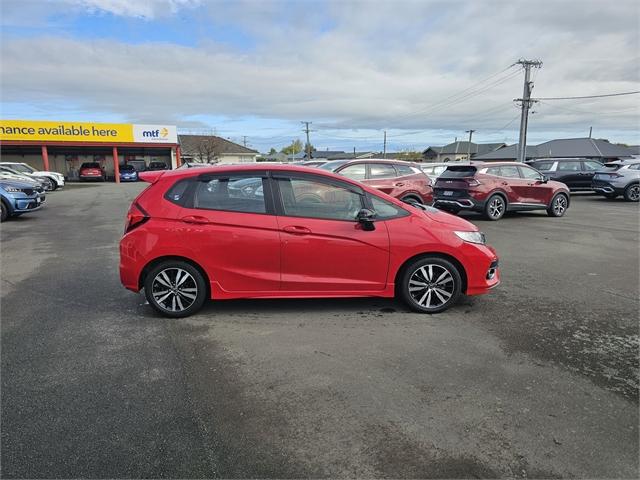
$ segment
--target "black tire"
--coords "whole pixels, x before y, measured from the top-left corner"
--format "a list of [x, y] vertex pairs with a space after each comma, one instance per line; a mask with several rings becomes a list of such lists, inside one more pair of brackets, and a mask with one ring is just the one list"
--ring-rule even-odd
[[[168, 260], [160, 263], [150, 270], [146, 276], [144, 282], [145, 295], [149, 304], [159, 313], [170, 318], [180, 318], [189, 316], [195, 313], [201, 308], [208, 296], [208, 289], [204, 275], [195, 267], [189, 263], [178, 260]], [[188, 273], [186, 280], [181, 277], [179, 271]], [[196, 295], [192, 300], [191, 295]]]
[[565, 193], [557, 193], [553, 198], [547, 209], [547, 214], [552, 217], [563, 217], [569, 207], [569, 196]]
[[640, 199], [640, 184], [637, 183], [629, 185], [625, 188], [624, 195], [624, 200], [632, 202], [638, 202]]
[[6, 221], [9, 217], [9, 210], [4, 201], [0, 201], [1, 210], [0, 221], [2, 222]]
[[52, 185], [53, 186], [52, 191], [54, 191], [58, 189], [58, 184], [55, 179], [51, 177], [46, 177], [51, 181]]
[[462, 286], [462, 279], [458, 268], [449, 261], [438, 257], [427, 256], [415, 260], [404, 269], [399, 281], [398, 292], [403, 301], [414, 311], [422, 313], [439, 313], [456, 304], [461, 294]]
[[507, 208], [507, 203], [503, 196], [498, 194], [494, 194], [486, 201], [484, 209], [484, 214], [485, 218], [492, 221], [496, 221], [502, 218], [506, 212]]

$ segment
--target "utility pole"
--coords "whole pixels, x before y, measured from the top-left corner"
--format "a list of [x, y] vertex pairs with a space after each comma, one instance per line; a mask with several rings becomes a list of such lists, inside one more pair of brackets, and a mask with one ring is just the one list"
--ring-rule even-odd
[[541, 68], [542, 62], [538, 60], [529, 60], [521, 59], [516, 63], [523, 66], [525, 70], [524, 86], [522, 98], [514, 100], [521, 102], [521, 117], [519, 137], [518, 150], [517, 152], [518, 156], [517, 160], [520, 162], [524, 162], [526, 158], [526, 141], [528, 122], [528, 117], [530, 106], [538, 100], [531, 100], [531, 93], [533, 86], [533, 82], [530, 81], [530, 75], [531, 67]]
[[243, 135], [243, 144], [246, 149], [247, 143], [247, 136], [245, 135]]
[[310, 131], [309, 126], [312, 122], [304, 121], [300, 122], [305, 125], [305, 129], [303, 130], [306, 134], [306, 147], [307, 161], [311, 160], [311, 146], [309, 136]]
[[476, 130], [471, 129], [466, 131], [465, 132], [465, 133], [469, 133], [468, 147], [467, 156], [467, 161], [470, 161], [471, 159], [471, 145], [472, 135]]
[[589, 138], [593, 137], [592, 136], [592, 128], [593, 128], [591, 125], [589, 132]]
[[384, 137], [383, 152], [383, 159], [386, 158], [386, 151], [387, 137], [387, 133], [385, 129], [384, 133]]
[[353, 158], [356, 159], [356, 148], [354, 145], [353, 150]]

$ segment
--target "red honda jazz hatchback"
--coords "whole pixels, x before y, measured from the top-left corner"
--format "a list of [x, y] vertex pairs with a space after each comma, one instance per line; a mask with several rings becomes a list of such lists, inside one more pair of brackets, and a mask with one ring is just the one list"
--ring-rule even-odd
[[255, 164], [140, 173], [140, 178], [152, 184], [133, 201], [128, 213], [125, 232], [120, 244], [120, 276], [124, 287], [137, 292], [143, 289], [150, 305], [161, 314], [172, 317], [183, 317], [195, 313], [207, 299], [334, 297], [400, 297], [415, 311], [429, 313], [440, 312], [455, 304], [461, 294], [476, 295], [485, 293], [499, 284], [498, 259], [494, 250], [485, 245], [484, 235], [470, 222], [432, 208], [411, 206], [370, 187], [329, 172], [287, 165], [265, 165]]

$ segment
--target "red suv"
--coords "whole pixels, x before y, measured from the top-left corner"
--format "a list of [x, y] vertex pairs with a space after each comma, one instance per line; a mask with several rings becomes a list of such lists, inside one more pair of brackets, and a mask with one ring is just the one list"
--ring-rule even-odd
[[490, 220], [499, 220], [507, 211], [546, 210], [549, 216], [560, 217], [564, 215], [569, 206], [569, 189], [565, 184], [549, 180], [536, 170], [518, 162], [506, 162], [496, 163], [492, 162], [450, 166], [439, 176], [434, 185], [434, 206], [449, 211], [457, 212], [464, 210], [481, 212]]
[[356, 180], [371, 186], [406, 203], [431, 204], [433, 198], [432, 183], [429, 177], [421, 170], [419, 166], [411, 163], [395, 160], [373, 159], [365, 160], [337, 160], [328, 162], [318, 167], [333, 172], [351, 179]]
[[474, 295], [486, 293], [499, 283], [498, 259], [494, 250], [485, 245], [484, 235], [471, 223], [431, 207], [409, 205], [365, 185], [325, 171], [287, 165], [256, 165], [213, 166], [205, 168], [140, 173], [140, 179], [153, 183], [135, 199], [128, 212], [125, 233], [120, 243], [120, 276], [124, 287], [137, 292], [143, 289], [150, 305], [160, 313], [172, 317], [183, 317], [196, 312], [207, 299], [326, 297], [401, 297], [415, 311], [430, 313], [440, 312], [455, 304], [461, 294]]
[[98, 162], [87, 162], [82, 164], [79, 170], [79, 178], [81, 181], [92, 180], [105, 181], [106, 175], [104, 171]]

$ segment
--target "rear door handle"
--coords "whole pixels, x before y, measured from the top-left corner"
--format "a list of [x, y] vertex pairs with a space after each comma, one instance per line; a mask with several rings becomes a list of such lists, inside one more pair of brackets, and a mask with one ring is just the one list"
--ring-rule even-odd
[[186, 223], [195, 224], [206, 224], [210, 223], [208, 219], [205, 217], [194, 215], [189, 215], [191, 216], [186, 216], [181, 218], [182, 221]]
[[293, 225], [291, 226], [287, 226], [283, 227], [283, 231], [293, 234], [302, 235], [310, 234], [311, 230], [306, 227]]
[[508, 184], [508, 182], [503, 182], [501, 183], [503, 186], [507, 186]]

